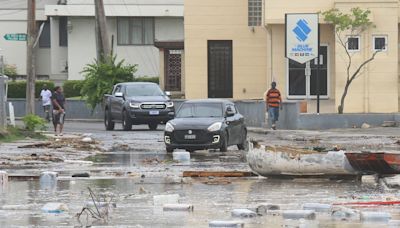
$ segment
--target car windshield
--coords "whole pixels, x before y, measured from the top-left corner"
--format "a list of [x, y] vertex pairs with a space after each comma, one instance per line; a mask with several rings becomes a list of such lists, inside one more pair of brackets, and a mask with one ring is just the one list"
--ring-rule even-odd
[[177, 118], [200, 118], [217, 117], [221, 117], [223, 116], [222, 105], [221, 103], [187, 103], [182, 105], [177, 114]]
[[162, 90], [160, 89], [158, 85], [154, 84], [138, 84], [134, 85], [128, 85], [126, 88], [126, 95], [127, 97], [142, 96], [163, 96], [164, 94]]

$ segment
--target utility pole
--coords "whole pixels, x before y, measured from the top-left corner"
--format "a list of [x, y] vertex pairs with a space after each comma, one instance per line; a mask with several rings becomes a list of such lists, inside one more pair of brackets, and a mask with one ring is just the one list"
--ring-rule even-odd
[[26, 70], [27, 74], [26, 99], [26, 114], [35, 114], [35, 84], [36, 78], [35, 57], [34, 44], [36, 40], [36, 15], [35, 17], [36, 11], [36, 0], [27, 0], [28, 5], [27, 8], [27, 43]]
[[94, 0], [95, 8], [96, 31], [96, 36], [97, 54], [98, 61], [102, 58], [106, 57], [111, 54], [111, 50], [110, 45], [107, 29], [106, 17], [104, 8], [104, 4], [103, 0]]

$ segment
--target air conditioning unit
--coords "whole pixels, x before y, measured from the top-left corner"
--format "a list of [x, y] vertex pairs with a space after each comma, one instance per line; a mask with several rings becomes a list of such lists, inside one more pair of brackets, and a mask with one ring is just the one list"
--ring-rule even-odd
[[67, 0], [58, 0], [58, 3], [56, 4], [61, 5], [67, 5]]

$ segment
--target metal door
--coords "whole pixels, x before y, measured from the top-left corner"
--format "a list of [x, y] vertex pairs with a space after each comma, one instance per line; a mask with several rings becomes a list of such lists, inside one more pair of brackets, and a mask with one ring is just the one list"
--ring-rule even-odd
[[165, 90], [168, 91], [181, 91], [181, 74], [182, 50], [166, 50], [165, 53]]
[[233, 63], [232, 54], [232, 41], [208, 41], [208, 98], [233, 98], [233, 76], [232, 61]]

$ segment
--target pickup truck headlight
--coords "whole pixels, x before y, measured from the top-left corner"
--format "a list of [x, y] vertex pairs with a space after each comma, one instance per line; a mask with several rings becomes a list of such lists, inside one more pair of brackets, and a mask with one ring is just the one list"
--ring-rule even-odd
[[168, 132], [173, 132], [174, 130], [174, 128], [172, 124], [168, 122], [165, 127], [165, 131]]
[[222, 123], [221, 122], [217, 122], [215, 123], [214, 123], [208, 127], [208, 131], [212, 132], [220, 130], [222, 126]]
[[140, 108], [140, 103], [134, 102], [130, 102], [130, 107], [133, 108], [137, 109]]
[[173, 108], [174, 107], [174, 103], [172, 102], [167, 102], [166, 105], [167, 108]]

